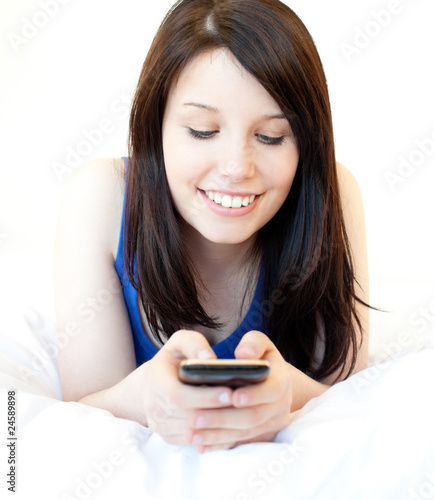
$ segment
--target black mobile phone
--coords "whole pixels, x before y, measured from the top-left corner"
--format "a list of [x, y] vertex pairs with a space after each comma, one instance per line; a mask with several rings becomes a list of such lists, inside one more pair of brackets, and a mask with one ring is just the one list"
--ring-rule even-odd
[[223, 385], [233, 387], [237, 387], [261, 382], [265, 380], [270, 370], [270, 366], [269, 362], [261, 360], [214, 359], [210, 360], [185, 360], [180, 363], [179, 370], [179, 377], [182, 382], [197, 385]]

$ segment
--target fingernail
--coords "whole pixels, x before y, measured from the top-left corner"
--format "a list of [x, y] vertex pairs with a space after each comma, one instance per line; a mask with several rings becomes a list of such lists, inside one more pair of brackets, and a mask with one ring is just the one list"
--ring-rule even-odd
[[248, 401], [248, 398], [246, 394], [242, 394], [240, 397], [240, 405], [243, 406], [247, 405]]
[[196, 420], [195, 428], [205, 428], [206, 424], [205, 417], [203, 416], [199, 416]]
[[251, 347], [246, 345], [239, 348], [239, 352], [240, 351], [245, 354], [249, 356], [255, 356], [255, 350]]
[[231, 400], [230, 394], [227, 392], [222, 392], [219, 397], [219, 401], [223, 404], [229, 404]]
[[213, 358], [213, 354], [210, 350], [206, 349], [199, 351], [197, 355], [198, 359], [209, 359]]

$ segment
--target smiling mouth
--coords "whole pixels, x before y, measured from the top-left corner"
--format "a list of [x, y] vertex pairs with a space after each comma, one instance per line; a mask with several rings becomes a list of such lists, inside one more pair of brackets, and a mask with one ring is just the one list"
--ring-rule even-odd
[[253, 203], [257, 195], [241, 196], [232, 196], [225, 193], [221, 193], [216, 191], [202, 191], [210, 200], [219, 205], [226, 208], [237, 208], [246, 207]]

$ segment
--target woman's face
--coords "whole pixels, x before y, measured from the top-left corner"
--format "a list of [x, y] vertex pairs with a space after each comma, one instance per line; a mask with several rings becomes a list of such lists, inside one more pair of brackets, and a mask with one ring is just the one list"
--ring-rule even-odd
[[163, 122], [163, 148], [167, 179], [174, 203], [179, 213], [199, 235], [209, 241], [222, 244], [237, 244], [247, 241], [276, 214], [288, 195], [296, 172], [299, 156], [295, 139], [288, 121], [277, 104], [260, 83], [244, 69], [229, 51], [217, 49], [202, 54], [189, 62], [169, 94]]

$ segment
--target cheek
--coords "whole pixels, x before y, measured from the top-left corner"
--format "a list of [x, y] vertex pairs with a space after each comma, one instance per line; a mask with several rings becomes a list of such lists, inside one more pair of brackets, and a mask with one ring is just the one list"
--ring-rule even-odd
[[166, 176], [173, 203], [180, 214], [185, 220], [189, 222], [203, 210], [203, 201], [198, 197], [197, 190], [206, 172], [206, 162], [203, 156], [184, 142], [175, 141], [168, 140], [163, 144], [163, 148]]
[[186, 201], [196, 194], [195, 193], [202, 177], [200, 169], [197, 164], [197, 158], [184, 156], [179, 156], [175, 155], [173, 158], [169, 158], [165, 165], [166, 171], [166, 176], [171, 193], [173, 198], [180, 201], [184, 200]]
[[270, 185], [279, 197], [281, 197], [283, 202], [286, 198], [290, 190], [297, 170], [298, 164], [298, 155], [291, 155], [283, 158], [272, 172], [272, 177], [270, 180]]
[[169, 184], [180, 183], [175, 187], [181, 188], [183, 184], [188, 184], [195, 183], [206, 172], [209, 165], [209, 161], [206, 155], [197, 148], [192, 147], [188, 142], [188, 139], [180, 141], [178, 137], [171, 141], [169, 137], [163, 144], [163, 149], [166, 172]]

